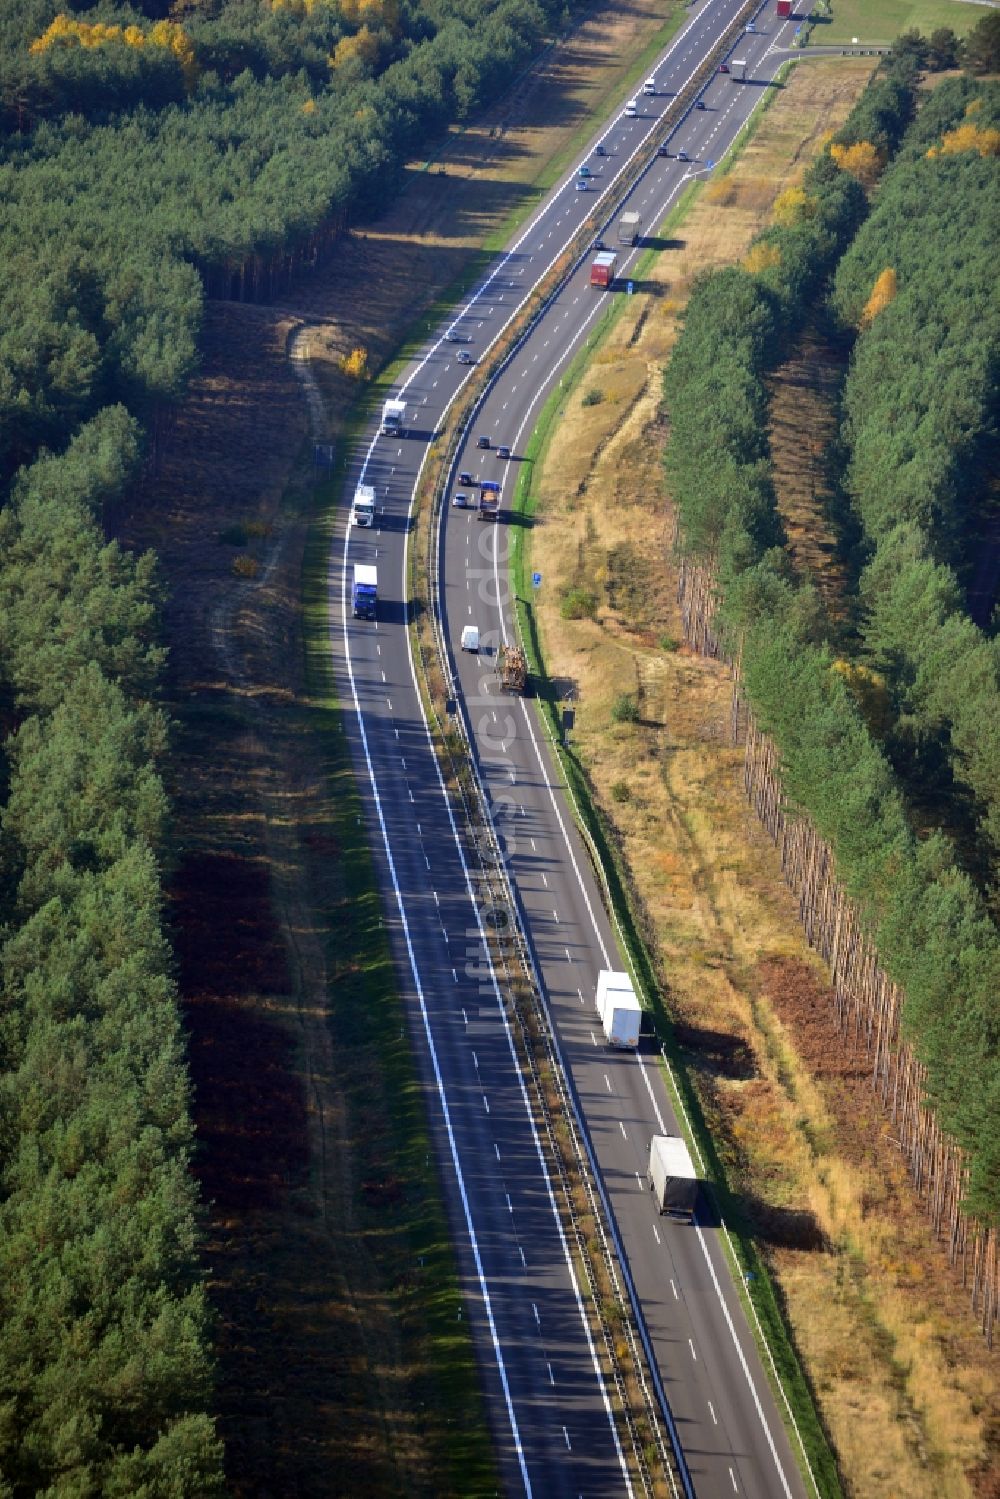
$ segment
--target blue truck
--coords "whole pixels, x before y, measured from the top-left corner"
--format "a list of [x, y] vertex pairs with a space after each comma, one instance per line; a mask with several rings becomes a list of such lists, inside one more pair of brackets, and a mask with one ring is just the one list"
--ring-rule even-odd
[[377, 570], [375, 566], [369, 565], [355, 564], [352, 591], [352, 608], [354, 617], [372, 620], [376, 619], [377, 585]]

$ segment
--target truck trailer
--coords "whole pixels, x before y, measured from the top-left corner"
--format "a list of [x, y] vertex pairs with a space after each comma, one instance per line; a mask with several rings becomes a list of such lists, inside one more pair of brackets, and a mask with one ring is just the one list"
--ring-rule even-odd
[[604, 288], [611, 288], [613, 284], [616, 270], [617, 256], [612, 252], [600, 252], [591, 264], [590, 285]]
[[777, 0], [777, 18], [790, 18], [792, 14], [792, 0]]
[[601, 970], [599, 974], [595, 1000], [607, 1043], [619, 1049], [635, 1049], [638, 1045], [642, 1012], [629, 975], [624, 972]]
[[496, 521], [499, 515], [500, 495], [500, 484], [495, 481], [482, 481], [480, 488], [480, 494], [478, 512], [478, 519]]
[[372, 528], [374, 521], [376, 495], [374, 487], [369, 485], [359, 485], [356, 490], [352, 510], [352, 520], [355, 525]]
[[744, 59], [735, 59], [731, 62], [730, 71], [733, 81], [746, 81], [747, 61]]
[[660, 1215], [670, 1214], [693, 1222], [698, 1191], [698, 1181], [688, 1148], [684, 1140], [678, 1136], [655, 1135], [651, 1138], [648, 1172], [648, 1181]]
[[352, 591], [352, 608], [354, 617], [372, 620], [376, 619], [377, 585], [377, 568], [373, 565], [355, 564]]
[[618, 223], [618, 239], [620, 243], [635, 245], [638, 241], [641, 229], [641, 217], [639, 213], [631, 211], [622, 214]]
[[381, 429], [382, 435], [404, 435], [405, 429], [406, 402], [400, 399], [390, 398], [384, 403], [382, 415]]

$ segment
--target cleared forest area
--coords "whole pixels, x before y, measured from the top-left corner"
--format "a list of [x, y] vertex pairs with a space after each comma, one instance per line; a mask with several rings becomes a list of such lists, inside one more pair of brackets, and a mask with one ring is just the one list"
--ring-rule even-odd
[[[547, 580], [535, 603], [551, 678], [575, 683], [576, 746], [623, 852], [661, 969], [665, 1000], [746, 1212], [776, 1278], [850, 1490], [868, 1495], [992, 1494], [998, 1477], [996, 1363], [970, 1314], [967, 1288], [932, 1235], [890, 1123], [872, 1086], [864, 1041], [841, 1041], [834, 992], [800, 930], [798, 901], [785, 890], [779, 859], [748, 807], [743, 786], [744, 747], [731, 745], [732, 683], [726, 666], [684, 647], [671, 521], [661, 513], [660, 455], [670, 429], [659, 412], [658, 374], [673, 349], [696, 269], [742, 261], [773, 208], [786, 215], [806, 163], [825, 148], [818, 137], [799, 151], [788, 144], [796, 129], [809, 133], [813, 107], [836, 130], [864, 84], [859, 71], [850, 90], [841, 63], [798, 69], [768, 111], [741, 161], [665, 227], [669, 248], [647, 272], [648, 286], [601, 345], [551, 429], [532, 484], [531, 563]], [[797, 566], [822, 569], [831, 600], [847, 598], [844, 626], [853, 623], [852, 570], [845, 567], [823, 498], [832, 476], [826, 444], [835, 433], [842, 356], [813, 365], [807, 339], [775, 370], [764, 409], [777, 498]], [[638, 722], [615, 721], [616, 701], [624, 692], [638, 703]], [[703, 389], [695, 410], [711, 440]], [[719, 472], [718, 447], [703, 462]], [[747, 326], [730, 309], [727, 326]]]

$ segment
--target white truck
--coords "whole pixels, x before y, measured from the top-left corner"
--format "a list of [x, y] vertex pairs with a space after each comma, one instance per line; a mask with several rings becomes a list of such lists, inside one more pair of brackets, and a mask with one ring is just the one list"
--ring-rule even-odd
[[655, 1135], [651, 1138], [648, 1172], [648, 1181], [660, 1216], [667, 1214], [693, 1221], [698, 1192], [698, 1181], [688, 1147], [680, 1136]]
[[746, 81], [747, 60], [743, 59], [733, 59], [730, 66], [730, 71], [733, 81]]
[[642, 1011], [629, 975], [624, 972], [601, 970], [599, 974], [595, 1000], [607, 1043], [619, 1049], [634, 1049], [638, 1046]]
[[374, 487], [369, 485], [359, 485], [356, 490], [352, 508], [352, 523], [362, 527], [372, 527], [374, 522], [376, 495]]
[[631, 211], [622, 214], [618, 222], [618, 239], [620, 243], [635, 245], [638, 240], [641, 229], [641, 217], [639, 213]]
[[398, 399], [390, 398], [384, 403], [382, 415], [381, 430], [382, 435], [404, 435], [405, 429], [406, 401]]

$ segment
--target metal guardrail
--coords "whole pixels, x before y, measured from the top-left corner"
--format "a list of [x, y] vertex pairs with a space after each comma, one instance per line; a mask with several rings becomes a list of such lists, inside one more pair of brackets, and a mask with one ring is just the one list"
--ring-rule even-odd
[[[562, 1117], [599, 1241], [601, 1257], [617, 1303], [631, 1365], [638, 1380], [657, 1453], [675, 1499], [681, 1492], [693, 1498], [691, 1483], [612, 1212], [554, 1034], [541, 980], [524, 930], [523, 915], [499, 843], [468, 724], [462, 711], [454, 719], [463, 740], [464, 758], [470, 772], [468, 793], [427, 681], [423, 652], [418, 649], [428, 700], [438, 728], [438, 743], [452, 759], [452, 783], [478, 871], [469, 859], [470, 876], [478, 881], [484, 905], [509, 913], [506, 929], [533, 1009], [546, 1060], [559, 1095]], [[587, 220], [566, 248], [563, 267], [537, 292], [538, 300], [519, 330], [515, 322], [511, 344], [485, 367], [486, 378], [461, 409], [440, 463], [429, 515], [426, 564], [432, 634], [448, 696], [459, 703], [456, 678], [442, 625], [439, 540], [441, 507], [457, 462], [458, 450], [480, 406], [553, 301], [578, 268], [599, 229], [603, 213]], [[635, 1463], [647, 1494], [651, 1494], [654, 1480], [628, 1397], [614, 1336], [593, 1277], [590, 1254], [578, 1216], [529, 1033], [515, 998], [516, 983], [499, 930], [491, 930], [510, 1013], [516, 1018], [521, 1038], [521, 1053], [529, 1074], [581, 1264], [585, 1267], [593, 1307]], [[759, 0], [749, 0], [706, 60], [703, 68], [676, 95], [663, 115], [657, 140], [622, 174], [607, 221], [612, 219], [656, 157], [657, 147], [675, 128], [759, 7]]]

